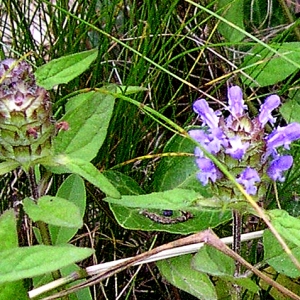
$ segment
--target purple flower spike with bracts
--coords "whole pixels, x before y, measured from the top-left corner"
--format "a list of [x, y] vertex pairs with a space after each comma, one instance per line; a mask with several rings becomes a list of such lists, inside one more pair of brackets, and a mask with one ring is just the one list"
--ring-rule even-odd
[[300, 124], [296, 123], [292, 123], [284, 127], [278, 127], [272, 133], [268, 135], [264, 131], [264, 127], [268, 122], [274, 125], [275, 119], [272, 115], [272, 111], [280, 105], [280, 98], [276, 95], [272, 95], [266, 98], [265, 102], [261, 105], [258, 117], [251, 119], [247, 113], [247, 107], [244, 103], [242, 90], [237, 86], [233, 86], [228, 89], [228, 110], [230, 115], [226, 118], [213, 110], [204, 99], [198, 99], [193, 106], [194, 110], [199, 116], [202, 121], [209, 128], [191, 130], [188, 134], [202, 146], [195, 149], [196, 163], [200, 171], [196, 176], [203, 185], [210, 184], [217, 188], [219, 196], [227, 201], [231, 201], [231, 199], [242, 197], [239, 193], [211, 160], [205, 157], [205, 151], [215, 155], [219, 162], [226, 166], [232, 174], [237, 174], [237, 170], [245, 170], [236, 176], [236, 180], [246, 189], [247, 193], [257, 196], [259, 198], [264, 197], [268, 184], [273, 180], [284, 181], [283, 173], [292, 167], [293, 159], [290, 155], [281, 156], [278, 148], [282, 146], [287, 150], [293, 141], [300, 139]]

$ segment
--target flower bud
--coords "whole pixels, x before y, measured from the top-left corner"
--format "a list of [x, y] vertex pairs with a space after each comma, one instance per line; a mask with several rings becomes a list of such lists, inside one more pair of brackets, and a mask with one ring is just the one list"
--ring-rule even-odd
[[14, 160], [27, 170], [37, 160], [51, 154], [52, 138], [55, 128], [51, 119], [52, 115], [51, 105], [48, 92], [43, 88], [37, 86], [31, 66], [27, 62], [10, 59], [6, 59], [0, 62], [0, 139], [1, 143], [0, 150], [0, 160]]

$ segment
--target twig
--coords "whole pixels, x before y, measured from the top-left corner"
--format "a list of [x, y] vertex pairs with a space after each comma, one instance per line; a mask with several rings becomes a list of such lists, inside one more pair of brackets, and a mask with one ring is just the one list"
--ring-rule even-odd
[[[199, 234], [194, 235], [159, 247], [138, 256], [100, 264], [88, 267], [84, 270], [82, 270], [77, 273], [73, 273], [68, 276], [52, 282], [33, 290], [29, 292], [29, 298], [31, 299], [65, 284], [76, 281], [76, 280], [95, 275], [83, 283], [77, 285], [77, 288], [82, 288], [87, 284], [92, 285], [99, 281], [104, 279], [128, 267], [157, 261], [178, 256], [196, 252], [204, 245], [205, 239], [206, 231], [199, 236]], [[241, 241], [253, 240], [262, 237], [263, 231], [258, 231], [256, 232], [249, 233], [241, 235]], [[223, 244], [232, 244], [233, 240], [233, 236], [220, 239]], [[45, 300], [56, 299], [61, 296], [61, 293], [48, 297], [43, 299]], [[69, 293], [74, 291], [69, 289], [68, 291], [64, 291], [64, 293]]]

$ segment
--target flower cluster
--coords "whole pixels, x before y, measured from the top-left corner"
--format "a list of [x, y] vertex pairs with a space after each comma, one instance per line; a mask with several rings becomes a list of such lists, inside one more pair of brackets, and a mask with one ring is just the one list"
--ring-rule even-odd
[[[258, 117], [251, 119], [246, 112], [247, 108], [244, 102], [242, 90], [237, 86], [233, 86], [228, 89], [228, 104], [227, 108], [229, 115], [227, 118], [223, 117], [220, 112], [215, 112], [204, 99], [200, 99], [196, 100], [193, 106], [194, 111], [197, 113], [206, 127], [202, 129], [193, 130], [189, 131], [190, 136], [202, 145], [202, 147], [219, 159], [237, 179], [237, 182], [243, 185], [248, 194], [257, 196], [259, 198], [263, 196], [267, 186], [271, 180], [276, 181], [284, 181], [283, 172], [291, 168], [293, 163], [293, 159], [291, 155], [282, 155], [278, 152], [278, 148], [282, 146], [288, 150], [290, 143], [300, 138], [300, 124], [296, 123], [292, 123], [284, 127], [277, 127], [271, 134], [267, 135], [264, 129], [265, 125], [269, 122], [274, 125], [275, 119], [271, 116], [272, 111], [280, 105], [280, 98], [276, 95], [272, 95], [266, 98], [265, 102], [261, 106]], [[210, 184], [215, 187], [220, 197], [227, 201], [232, 201], [232, 198], [239, 198], [239, 193], [233, 184], [228, 180], [211, 160], [207, 158], [201, 149], [198, 146], [195, 150], [196, 159], [196, 163], [200, 171], [197, 175], [200, 182], [204, 185]]]
[[0, 158], [2, 160], [10, 159], [16, 161], [26, 168], [30, 166], [31, 162], [51, 154], [52, 137], [54, 133], [55, 129], [52, 119], [52, 113], [49, 96], [46, 90], [36, 85], [35, 80], [31, 66], [27, 62], [11, 59], [6, 59], [0, 62]]

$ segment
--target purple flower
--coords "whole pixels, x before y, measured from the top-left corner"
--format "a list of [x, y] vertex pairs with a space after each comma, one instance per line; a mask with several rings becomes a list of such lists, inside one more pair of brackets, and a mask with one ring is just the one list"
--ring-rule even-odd
[[237, 86], [233, 86], [228, 89], [228, 104], [229, 104], [228, 108], [232, 116], [235, 118], [242, 116], [244, 113], [244, 109], [247, 109], [247, 107], [244, 103], [242, 90]]
[[219, 170], [216, 167], [212, 161], [206, 158], [197, 158], [196, 161], [197, 165], [201, 172], [197, 173], [197, 177], [199, 180], [203, 185], [207, 185], [209, 180], [209, 179], [213, 182], [215, 182], [220, 176], [221, 175]]
[[202, 120], [204, 125], [208, 125], [212, 130], [212, 128], [216, 128], [218, 127], [219, 119], [213, 109], [211, 109], [206, 101], [207, 100], [201, 99], [197, 99], [193, 105], [193, 107], [194, 111], [199, 114]]
[[[293, 160], [290, 155], [280, 156], [277, 148], [283, 146], [288, 150], [290, 144], [294, 141], [300, 139], [300, 124], [296, 123], [292, 123], [284, 127], [278, 127], [271, 134], [267, 135], [264, 130], [265, 125], [269, 122], [272, 124], [275, 120], [271, 113], [275, 109], [280, 105], [280, 98], [276, 95], [269, 96], [261, 106], [258, 117], [251, 119], [246, 112], [247, 107], [244, 103], [242, 90], [237, 86], [233, 86], [228, 89], [228, 110], [230, 115], [226, 117], [212, 110], [204, 99], [199, 99], [195, 102], [193, 107], [195, 112], [198, 113], [204, 125], [210, 127], [203, 130], [193, 130], [189, 132], [191, 137], [201, 144], [202, 148], [196, 147], [195, 151], [196, 163], [200, 171], [197, 175], [200, 182], [204, 185], [211, 183], [218, 187], [223, 199], [229, 199], [241, 196], [236, 194], [236, 189], [223, 189], [227, 185], [225, 178], [219, 184], [218, 179], [222, 178], [223, 174], [211, 160], [207, 158], [201, 149], [204, 149], [215, 156], [222, 163], [228, 167], [228, 171], [233, 172], [237, 170], [244, 169], [238, 177], [237, 175], [237, 180], [246, 190], [248, 194], [254, 195], [258, 194], [259, 198], [263, 196], [264, 187], [258, 190], [257, 183], [261, 181], [260, 176], [265, 180], [259, 184], [265, 187], [270, 183], [271, 180], [284, 181], [283, 172], [287, 170], [292, 166]], [[269, 179], [262, 173], [266, 172], [270, 179]]]
[[249, 146], [249, 142], [246, 142], [242, 143], [242, 141], [240, 137], [236, 136], [230, 139], [229, 138], [229, 142], [230, 148], [225, 149], [225, 153], [230, 154], [231, 157], [238, 160], [241, 160], [245, 154]]
[[272, 117], [271, 112], [280, 105], [280, 98], [276, 95], [272, 95], [268, 97], [267, 97], [264, 103], [261, 107], [260, 109], [259, 120], [263, 128], [265, 126], [267, 122], [269, 122], [273, 124], [275, 122], [276, 118]]
[[289, 149], [289, 147], [290, 143], [296, 140], [300, 139], [300, 124], [295, 122], [283, 127], [279, 127], [272, 132], [266, 139], [267, 143], [267, 148], [268, 152], [272, 152], [272, 151], [276, 150], [277, 147], [283, 146], [287, 149]]
[[256, 182], [260, 182], [261, 181], [259, 176], [256, 170], [249, 167], [247, 167], [240, 175], [238, 179], [237, 178], [237, 182], [244, 186], [244, 187], [246, 191], [249, 195], [255, 195], [257, 191], [257, 187], [255, 185]]
[[222, 146], [226, 146], [227, 142], [223, 133], [220, 128], [216, 128], [209, 131], [212, 133], [207, 133], [203, 130], [191, 130], [189, 131], [189, 135], [195, 140], [201, 144], [207, 151], [213, 154], [215, 154], [219, 152]]
[[285, 177], [283, 177], [282, 173], [287, 170], [290, 169], [293, 163], [293, 157], [289, 155], [285, 155], [287, 156], [281, 156], [272, 161], [267, 171], [268, 176], [273, 180], [275, 181], [280, 180], [278, 181], [283, 182], [285, 179]]

